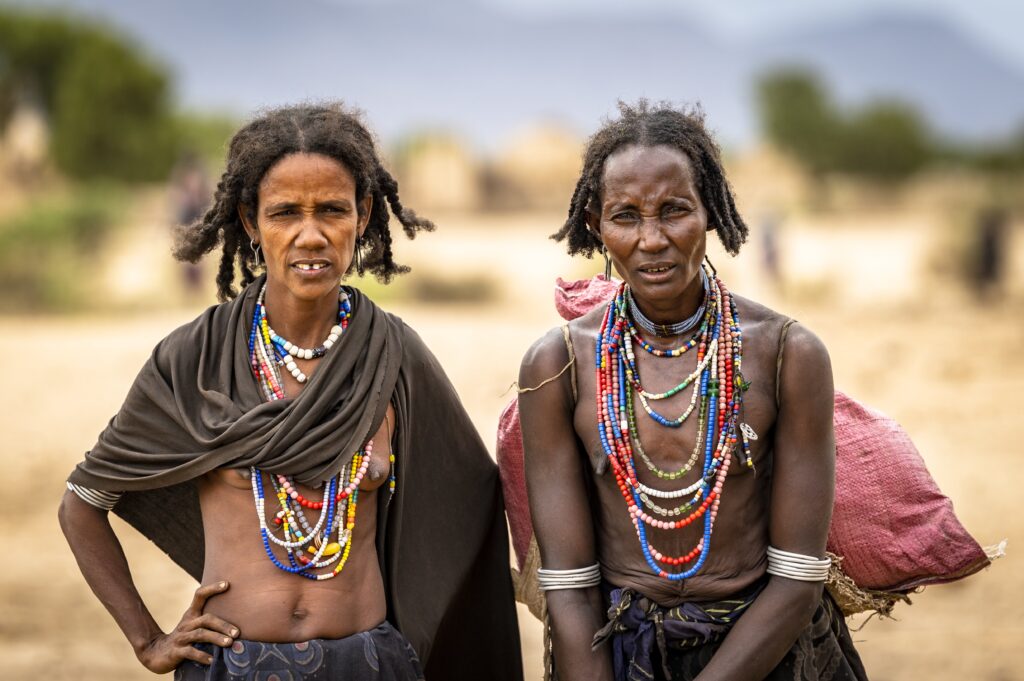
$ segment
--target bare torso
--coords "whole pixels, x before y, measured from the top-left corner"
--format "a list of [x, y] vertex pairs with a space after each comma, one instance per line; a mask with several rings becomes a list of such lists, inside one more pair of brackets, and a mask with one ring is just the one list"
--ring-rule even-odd
[[[735, 457], [729, 471], [711, 541], [711, 551], [702, 569], [691, 578], [672, 583], [653, 574], [642, 554], [637, 535], [610, 470], [597, 432], [594, 361], [595, 344], [605, 306], [569, 324], [577, 359], [578, 398], [572, 420], [576, 434], [589, 461], [588, 467], [597, 553], [605, 578], [617, 586], [630, 587], [669, 607], [687, 600], [710, 600], [731, 596], [754, 584], [764, 573], [768, 536], [772, 443], [775, 419], [775, 375], [779, 333], [785, 318], [762, 306], [736, 296], [743, 339], [743, 375], [752, 385], [745, 394], [743, 418], [759, 436], [751, 445], [754, 468], [749, 468]], [[635, 403], [638, 432], [647, 455], [661, 470], [676, 470], [689, 460], [695, 444], [697, 428], [696, 412], [677, 429], [660, 426]], [[695, 351], [674, 359], [655, 357], [638, 350], [636, 357], [645, 389], [660, 392], [676, 385], [696, 367]], [[665, 555], [684, 555], [699, 542], [704, 525], [696, 523], [679, 530], [648, 530], [648, 540]], [[641, 483], [659, 489], [679, 489], [700, 478], [700, 464], [678, 481], [661, 480], [637, 457], [637, 475]], [[680, 415], [690, 402], [691, 388], [651, 405], [670, 419]]]
[[[385, 594], [376, 551], [377, 504], [387, 502], [388, 492], [378, 490], [387, 481], [390, 469], [389, 458], [396, 421], [393, 408], [389, 405], [386, 419], [372, 438], [374, 444], [368, 469], [360, 485], [351, 551], [344, 569], [333, 579], [316, 581], [282, 571], [271, 562], [263, 546], [248, 471], [217, 469], [202, 477], [198, 485], [205, 535], [204, 584], [225, 580], [231, 588], [207, 601], [205, 612], [214, 614], [237, 626], [242, 638], [267, 642], [297, 642], [317, 638], [340, 638], [371, 629], [384, 621], [386, 614]], [[309, 499], [320, 499], [324, 491], [297, 485], [298, 492]], [[297, 395], [303, 387], [286, 374], [286, 394]], [[288, 564], [284, 549], [274, 546], [275, 554], [282, 563]], [[267, 512], [272, 516], [272, 499], [268, 499]], [[264, 472], [265, 489], [272, 489]]]

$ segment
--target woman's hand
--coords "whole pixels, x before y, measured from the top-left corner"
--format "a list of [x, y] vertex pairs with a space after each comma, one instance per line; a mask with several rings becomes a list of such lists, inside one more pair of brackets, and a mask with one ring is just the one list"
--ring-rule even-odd
[[192, 603], [179, 622], [169, 634], [162, 633], [147, 643], [136, 655], [146, 668], [155, 673], [161, 674], [173, 671], [185, 660], [190, 660], [207, 665], [213, 661], [212, 656], [196, 648], [191, 644], [203, 642], [225, 647], [230, 646], [239, 634], [238, 628], [211, 614], [204, 614], [203, 610], [208, 599], [227, 590], [229, 586], [228, 582], [221, 582], [200, 586], [195, 592]]

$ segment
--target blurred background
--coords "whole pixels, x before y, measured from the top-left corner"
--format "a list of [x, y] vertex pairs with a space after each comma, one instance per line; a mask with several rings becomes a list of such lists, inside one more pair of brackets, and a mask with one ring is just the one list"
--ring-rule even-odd
[[[879, 2], [634, 1], [627, 10], [607, 0], [307, 0], [302, 3], [248, 1], [0, 0], [0, 344], [13, 388], [0, 393], [0, 427], [8, 503], [0, 647], [4, 679], [141, 679], [149, 676], [81, 578], [58, 530], [54, 510], [66, 476], [117, 408], [155, 341], [214, 301], [214, 262], [185, 267], [169, 258], [173, 226], [197, 217], [209, 204], [231, 132], [254, 110], [299, 100], [341, 98], [364, 109], [409, 205], [435, 220], [439, 229], [395, 250], [414, 271], [386, 288], [368, 280], [353, 282], [415, 326], [441, 358], [489, 446], [524, 350], [558, 320], [552, 302], [553, 279], [592, 277], [602, 263], [571, 259], [548, 237], [563, 221], [586, 139], [622, 97], [700, 103], [718, 137], [751, 237], [741, 256], [729, 259], [714, 243], [709, 254], [732, 289], [800, 319], [822, 337], [832, 352], [837, 387], [894, 416], [908, 429], [964, 524], [985, 545], [1009, 538], [1009, 556], [965, 582], [930, 588], [895, 610], [896, 620], [852, 621], [871, 678], [877, 681], [932, 679], [1024, 679], [1024, 572], [1015, 553], [1024, 538], [1019, 502], [1024, 427], [1014, 402], [1024, 392], [1024, 77], [1024, 5], [996, 0], [894, 0]], [[195, 585], [145, 540], [120, 527], [140, 590], [162, 625], [175, 624]], [[520, 610], [527, 678], [540, 679], [540, 625]]]

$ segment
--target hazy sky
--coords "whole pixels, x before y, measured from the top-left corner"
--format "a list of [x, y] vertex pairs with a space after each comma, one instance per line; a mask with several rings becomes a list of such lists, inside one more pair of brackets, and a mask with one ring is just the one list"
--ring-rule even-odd
[[883, 9], [892, 10], [920, 11], [941, 14], [955, 21], [999, 53], [1020, 65], [1024, 65], [1024, 0], [771, 0], [692, 0], [685, 2], [678, 0], [483, 0], [485, 4], [498, 5], [509, 10], [534, 12], [589, 11], [622, 12], [625, 5], [634, 8], [691, 12], [704, 19], [711, 25], [726, 34], [749, 33], [780, 27], [791, 27], [823, 20], [870, 13]]
[[[325, 97], [354, 98], [368, 112], [383, 136], [427, 128], [453, 129], [482, 145], [498, 143], [525, 122], [554, 119], [581, 131], [591, 130], [618, 97], [701, 101], [723, 140], [742, 144], [757, 135], [757, 119], [752, 92], [759, 70], [775, 64], [807, 64], [824, 77], [840, 106], [855, 107], [878, 97], [902, 100], [919, 109], [940, 134], [981, 139], [997, 138], [1024, 125], [1024, 42], [1016, 34], [1024, 25], [1024, 0], [595, 0], [183, 0], [0, 0], [0, 4], [64, 7], [86, 15], [104, 16], [134, 36], [173, 70], [178, 101], [186, 107], [244, 113], [258, 107]], [[584, 89], [566, 88], [567, 83], [585, 83]]]

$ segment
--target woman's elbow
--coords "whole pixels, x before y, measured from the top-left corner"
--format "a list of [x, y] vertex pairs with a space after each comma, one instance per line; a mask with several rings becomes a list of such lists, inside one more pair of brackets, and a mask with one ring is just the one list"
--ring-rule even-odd
[[772, 581], [783, 590], [787, 610], [791, 615], [795, 623], [798, 621], [801, 629], [810, 623], [814, 614], [821, 602], [824, 585], [822, 582], [807, 582], [789, 579], [784, 577], [773, 576]]
[[81, 529], [83, 520], [88, 516], [84, 514], [95, 513], [106, 513], [97, 509], [81, 500], [72, 490], [66, 490], [58, 506], [57, 513], [59, 525], [65, 537], [70, 539], [72, 534]]

